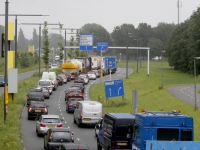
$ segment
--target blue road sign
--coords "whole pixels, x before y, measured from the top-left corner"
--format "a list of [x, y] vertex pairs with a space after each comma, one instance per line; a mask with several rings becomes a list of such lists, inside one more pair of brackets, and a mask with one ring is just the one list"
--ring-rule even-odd
[[107, 81], [104, 81], [105, 92], [106, 94], [106, 98], [116, 97], [120, 96], [124, 96], [124, 87], [123, 80], [111, 80]]
[[105, 57], [105, 68], [109, 69], [116, 68], [116, 58], [114, 57]]
[[97, 51], [102, 51], [103, 52], [108, 51], [108, 42], [98, 42], [97, 45]]
[[92, 51], [93, 49], [93, 34], [80, 34], [80, 38], [79, 49], [83, 51]]

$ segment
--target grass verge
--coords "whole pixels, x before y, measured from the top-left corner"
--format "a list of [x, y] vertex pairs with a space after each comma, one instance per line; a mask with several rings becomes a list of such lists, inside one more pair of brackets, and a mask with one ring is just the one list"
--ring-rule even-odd
[[[167, 91], [167, 87], [177, 85], [190, 84], [194, 84], [194, 76], [189, 74], [182, 73], [173, 69], [173, 68], [169, 67], [167, 62], [162, 63], [163, 68], [161, 70], [160, 63], [162, 62], [150, 62], [150, 74], [151, 75], [147, 76], [147, 65], [144, 61], [141, 68], [139, 68], [138, 74], [135, 70], [134, 73], [130, 75], [128, 79], [124, 78], [124, 86], [125, 94], [124, 98], [121, 97], [111, 98], [107, 100], [105, 96], [104, 83], [94, 84], [90, 91], [90, 98], [93, 100], [98, 100], [103, 104], [105, 113], [112, 112], [116, 112], [133, 113], [132, 94], [133, 89], [138, 91], [138, 112], [143, 108], [150, 111], [166, 111], [171, 112], [172, 110], [176, 110], [180, 109], [182, 113], [193, 117], [194, 119], [195, 136], [195, 140], [200, 140], [200, 120], [199, 116], [200, 112], [199, 110], [194, 110], [194, 107], [176, 98]], [[129, 66], [136, 70], [136, 62], [129, 62]], [[164, 85], [161, 89], [162, 80]], [[122, 62], [121, 66], [125, 66]], [[198, 76], [197, 79], [198, 82]]]

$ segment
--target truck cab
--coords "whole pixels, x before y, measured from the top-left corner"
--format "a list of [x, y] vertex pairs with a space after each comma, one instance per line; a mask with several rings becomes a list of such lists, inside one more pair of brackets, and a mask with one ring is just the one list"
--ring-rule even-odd
[[133, 129], [133, 137], [132, 150], [147, 150], [146, 145], [148, 140], [155, 141], [194, 141], [194, 133], [193, 118], [189, 116], [181, 114], [180, 115], [180, 111], [164, 112], [152, 112], [144, 110], [142, 110], [142, 113], [137, 113], [135, 117], [135, 121]]

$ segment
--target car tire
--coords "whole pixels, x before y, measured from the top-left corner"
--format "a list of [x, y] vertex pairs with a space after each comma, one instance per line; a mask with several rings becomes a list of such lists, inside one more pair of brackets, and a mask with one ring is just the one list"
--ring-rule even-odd
[[76, 123], [75, 117], [73, 120], [75, 121], [73, 121], [75, 125]]
[[49, 96], [47, 99], [49, 99], [51, 97]]
[[95, 128], [95, 137], [97, 137], [96, 130]]
[[31, 119], [28, 115], [28, 120], [30, 120]]
[[80, 129], [81, 125], [81, 124], [79, 120], [78, 120], [77, 124], [78, 122], [78, 126]]
[[102, 147], [100, 145], [99, 140], [97, 140], [97, 150], [102, 150]]

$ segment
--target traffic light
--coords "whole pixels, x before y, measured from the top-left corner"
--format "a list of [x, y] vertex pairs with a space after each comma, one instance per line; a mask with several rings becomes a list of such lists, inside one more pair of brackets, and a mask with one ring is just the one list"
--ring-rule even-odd
[[4, 33], [2, 33], [1, 42], [1, 58], [4, 58]]

